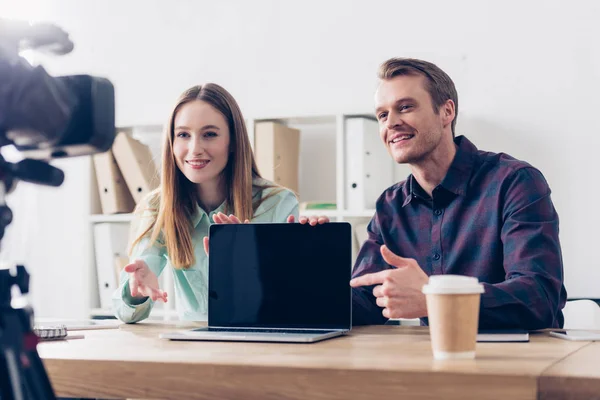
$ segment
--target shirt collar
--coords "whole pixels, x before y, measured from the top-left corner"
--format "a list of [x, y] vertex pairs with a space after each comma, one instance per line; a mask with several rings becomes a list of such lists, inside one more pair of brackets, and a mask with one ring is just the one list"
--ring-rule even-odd
[[403, 207], [410, 203], [414, 198], [419, 198], [425, 200], [431, 200], [427, 194], [420, 186], [412, 174], [407, 178], [407, 180], [403, 189], [404, 194], [404, 198]]
[[[192, 217], [192, 225], [194, 229], [206, 215], [209, 219], [209, 222], [212, 223], [212, 216], [219, 212], [224, 212], [226, 205], [226, 199], [219, 207], [207, 214], [205, 210], [201, 208], [197, 203], [196, 205], [196, 209]], [[253, 178], [252, 197], [254, 201], [262, 191], [262, 186], [269, 185], [270, 182], [264, 179], [260, 178]]]
[[223, 212], [225, 209], [226, 201], [224, 201], [221, 205], [214, 210], [207, 214], [205, 210], [201, 208], [197, 203], [196, 205], [196, 209], [192, 217], [192, 224], [193, 228], [197, 228], [196, 227], [204, 217], [205, 217], [209, 218], [209, 222], [212, 223], [212, 216], [217, 213], [219, 212]]
[[404, 207], [409, 204], [412, 200], [413, 196], [412, 189], [412, 182], [413, 176], [411, 173], [406, 180], [402, 188], [402, 192], [404, 200], [402, 207]]
[[458, 195], [465, 195], [475, 162], [475, 157], [477, 150], [476, 146], [464, 136], [459, 136], [454, 139], [454, 143], [457, 145], [457, 151], [455, 156], [446, 175], [440, 185], [447, 190]]
[[[459, 136], [454, 139], [454, 142], [457, 146], [457, 151], [448, 171], [440, 185], [445, 189], [458, 195], [465, 195], [473, 168], [475, 160], [475, 155], [478, 148], [464, 136]], [[407, 179], [402, 189], [404, 197], [403, 207], [410, 203], [414, 197], [424, 197], [418, 193], [420, 188], [411, 173]]]

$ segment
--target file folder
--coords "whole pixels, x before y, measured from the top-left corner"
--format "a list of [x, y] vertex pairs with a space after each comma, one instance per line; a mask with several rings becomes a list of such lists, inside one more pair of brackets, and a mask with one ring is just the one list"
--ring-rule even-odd
[[128, 213], [133, 211], [135, 204], [130, 192], [126, 184], [123, 176], [118, 166], [111, 150], [102, 153], [93, 155], [94, 168], [96, 175], [102, 212], [104, 214]]
[[255, 157], [258, 169], [262, 176], [264, 178], [298, 193], [299, 185], [299, 155], [300, 131], [276, 122], [259, 122], [255, 124], [255, 145], [254, 149]]
[[356, 117], [345, 119], [345, 187], [346, 209], [351, 210], [359, 210], [374, 209], [377, 198], [389, 187], [394, 184], [394, 162], [389, 154], [385, 145], [380, 139], [377, 122], [367, 118]]
[[157, 187], [159, 183], [157, 168], [152, 156], [151, 151], [149, 147], [128, 135], [124, 132], [119, 132], [115, 139], [112, 149], [117, 163], [134, 200], [137, 204], [143, 199], [145, 195]]

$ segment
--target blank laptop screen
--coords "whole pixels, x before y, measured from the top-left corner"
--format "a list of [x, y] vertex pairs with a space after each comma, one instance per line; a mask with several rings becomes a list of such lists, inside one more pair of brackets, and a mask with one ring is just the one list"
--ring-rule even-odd
[[298, 328], [319, 329], [351, 329], [351, 289], [349, 285], [351, 274], [351, 225], [343, 222], [311, 226], [297, 223], [267, 224], [215, 224], [210, 227], [209, 272], [209, 325], [219, 327]]

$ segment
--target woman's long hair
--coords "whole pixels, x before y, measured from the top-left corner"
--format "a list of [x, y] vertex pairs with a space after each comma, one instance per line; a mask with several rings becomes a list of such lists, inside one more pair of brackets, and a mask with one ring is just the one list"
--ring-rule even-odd
[[201, 100], [211, 105], [225, 117], [230, 131], [230, 154], [228, 162], [223, 172], [226, 190], [226, 212], [235, 214], [240, 220], [251, 220], [258, 205], [252, 198], [253, 178], [261, 178], [255, 162], [242, 113], [235, 99], [222, 87], [212, 82], [204, 85], [195, 86], [185, 91], [178, 100], [171, 114], [164, 136], [162, 155], [162, 170], [161, 187], [149, 195], [148, 201], [144, 204], [140, 203], [137, 211], [149, 211], [151, 216], [148, 226], [132, 243], [131, 249], [150, 232], [150, 245], [159, 242], [166, 247], [172, 266], [178, 269], [187, 269], [195, 263], [194, 248], [192, 238], [191, 216], [196, 212], [198, 200], [195, 184], [189, 181], [177, 166], [173, 152], [174, 130], [174, 122], [176, 114], [183, 105], [192, 101]]

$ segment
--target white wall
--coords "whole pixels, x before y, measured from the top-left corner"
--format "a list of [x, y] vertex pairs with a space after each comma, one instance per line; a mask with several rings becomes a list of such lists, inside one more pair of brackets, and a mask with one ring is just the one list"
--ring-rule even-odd
[[571, 297], [600, 297], [600, 260], [595, 254], [600, 216], [593, 206], [600, 193], [596, 180], [600, 167], [600, 132], [595, 118], [600, 107], [600, 50], [597, 44], [600, 37], [600, 3], [594, 0], [565, 2], [552, 0], [487, 2], [483, 1], [314, 1], [180, 1], [137, 0], [123, 1], [41, 0], [0, 1], [0, 15], [54, 20], [68, 30], [76, 44], [76, 50], [67, 56], [46, 61], [45, 65], [54, 73], [91, 73], [109, 77], [116, 86], [119, 125], [163, 123], [176, 97], [187, 86], [208, 81], [218, 82], [234, 94], [247, 116], [257, 117], [370, 112], [377, 65], [391, 56], [413, 56], [433, 61], [450, 74], [458, 88], [460, 104], [458, 132], [468, 135], [481, 149], [507, 152], [540, 168], [553, 188], [553, 199], [560, 216], [567, 288]]
[[93, 248], [90, 240], [91, 228], [89, 221], [90, 207], [93, 200], [90, 195], [91, 161], [89, 157], [59, 160], [52, 164], [67, 172], [63, 185], [59, 188], [43, 187], [20, 182], [6, 200], [13, 213], [13, 222], [8, 228], [5, 237], [2, 241], [0, 260], [23, 263], [31, 276], [29, 296], [37, 316], [81, 318], [87, 315], [90, 300], [97, 298], [97, 288], [91, 284], [90, 274], [96, 272], [90, 263]]

